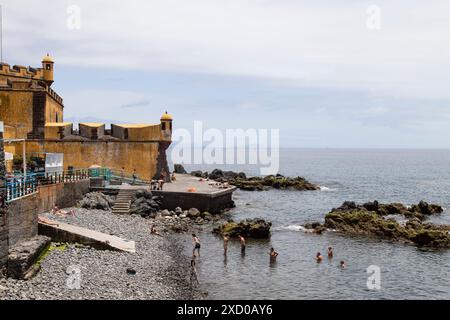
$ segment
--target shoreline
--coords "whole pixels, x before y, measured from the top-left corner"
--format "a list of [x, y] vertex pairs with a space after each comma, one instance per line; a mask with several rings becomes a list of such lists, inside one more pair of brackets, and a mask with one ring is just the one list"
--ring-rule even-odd
[[[203, 299], [205, 294], [202, 287], [192, 287], [189, 280], [190, 270], [189, 257], [184, 254], [184, 245], [169, 232], [162, 237], [149, 234], [150, 220], [135, 215], [125, 216], [118, 216], [109, 211], [80, 209], [76, 207], [77, 217], [63, 217], [46, 214], [44, 216], [51, 219], [72, 224], [125, 238], [136, 242], [136, 253], [132, 253], [103, 250], [97, 250], [89, 247], [76, 244], [62, 244], [58, 246], [54, 243], [41, 263], [41, 269], [34, 278], [27, 281], [4, 278], [0, 278], [0, 300], [85, 300], [136, 300], [192, 300]], [[79, 288], [69, 288], [66, 283], [71, 276], [69, 267], [77, 268], [81, 277]]]

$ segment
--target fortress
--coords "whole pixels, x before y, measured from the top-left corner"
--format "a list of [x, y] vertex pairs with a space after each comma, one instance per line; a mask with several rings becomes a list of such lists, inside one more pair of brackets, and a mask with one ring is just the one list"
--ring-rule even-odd
[[[172, 117], [166, 112], [157, 124], [111, 124], [111, 129], [106, 129], [105, 124], [99, 123], [79, 123], [77, 130], [72, 123], [64, 122], [64, 105], [63, 100], [51, 87], [54, 81], [54, 60], [48, 54], [42, 60], [42, 68], [35, 68], [9, 65], [4, 63], [0, 64], [0, 121], [4, 121], [5, 152], [13, 155], [14, 159], [23, 159], [24, 153], [28, 159], [51, 153], [63, 154], [63, 164], [65, 170], [71, 169], [88, 168], [94, 165], [110, 168], [130, 174], [136, 172], [139, 178], [144, 180], [159, 179], [163, 170], [169, 172], [166, 156], [166, 150], [171, 145], [172, 131]], [[10, 159], [7, 163], [7, 171], [11, 172], [14, 168], [14, 161]], [[170, 180], [169, 174], [166, 179]]]

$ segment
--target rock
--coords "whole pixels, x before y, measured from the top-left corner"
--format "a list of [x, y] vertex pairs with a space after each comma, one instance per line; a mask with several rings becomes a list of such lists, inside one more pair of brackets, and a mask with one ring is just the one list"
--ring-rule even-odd
[[180, 215], [184, 212], [183, 211], [180, 207], [177, 207], [175, 210], [175, 214]]
[[195, 208], [192, 208], [188, 210], [187, 217], [191, 218], [195, 218], [199, 216], [200, 215], [200, 211], [199, 210]]
[[314, 233], [319, 234], [321, 234], [327, 230], [325, 226], [318, 222], [312, 222], [314, 223], [309, 223], [304, 225], [304, 228], [310, 230]]
[[174, 173], [179, 174], [187, 174], [187, 172], [184, 167], [180, 164], [174, 164]]
[[248, 238], [266, 238], [270, 237], [270, 229], [273, 223], [260, 219], [247, 219], [237, 223], [233, 221], [230, 221], [214, 229], [213, 233], [224, 235], [225, 233], [231, 237], [237, 237], [238, 235], [242, 235]]
[[[349, 234], [359, 234], [413, 243], [419, 246], [441, 247], [450, 248], [450, 241], [449, 226], [445, 226], [423, 223], [422, 220], [427, 216], [442, 212], [442, 208], [437, 205], [431, 205], [421, 201], [418, 205], [412, 205], [409, 209], [400, 203], [386, 204], [380, 204], [377, 202], [368, 203], [361, 205], [357, 205], [351, 202], [345, 202], [341, 207], [334, 209], [326, 215], [324, 227], [333, 229]], [[410, 219], [403, 226], [393, 218], [388, 218], [385, 216], [404, 216]]]
[[165, 209], [166, 210], [161, 211], [161, 215], [164, 217], [172, 216], [171, 215], [171, 214], [169, 210]]
[[153, 196], [151, 192], [145, 189], [137, 191], [131, 203], [130, 209], [130, 213], [139, 215], [143, 217], [151, 218], [155, 218], [158, 211], [160, 210], [161, 198], [157, 196]]
[[79, 201], [78, 205], [82, 208], [89, 209], [110, 210], [114, 204], [114, 200], [111, 197], [100, 192], [92, 192], [86, 194], [83, 199]]
[[132, 268], [127, 268], [126, 272], [128, 273], [126, 274], [132, 275], [136, 275], [137, 271]]

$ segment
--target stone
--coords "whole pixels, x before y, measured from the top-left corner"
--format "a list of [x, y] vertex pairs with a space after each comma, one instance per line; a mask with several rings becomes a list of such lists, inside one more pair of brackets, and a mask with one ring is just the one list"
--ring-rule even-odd
[[179, 207], [178, 206], [175, 210], [175, 212], [177, 215], [181, 215], [183, 212], [183, 210]]
[[187, 216], [190, 218], [195, 218], [200, 215], [200, 211], [199, 210], [195, 208], [192, 208], [188, 210]]
[[272, 223], [267, 221], [263, 219], [248, 219], [238, 222], [230, 221], [214, 229], [213, 233], [224, 235], [226, 234], [231, 237], [236, 237], [241, 235], [247, 238], [266, 238], [270, 237], [270, 230]]
[[170, 211], [166, 209], [162, 211], [161, 210], [161, 214], [163, 217], [167, 217], [169, 216], [170, 218], [171, 214]]
[[174, 164], [174, 173], [179, 174], [187, 174], [187, 172], [184, 167], [180, 164]]
[[78, 204], [81, 208], [90, 209], [109, 210], [113, 207], [114, 203], [114, 201], [111, 197], [100, 192], [90, 192], [92, 193], [87, 193], [82, 200], [80, 200]]

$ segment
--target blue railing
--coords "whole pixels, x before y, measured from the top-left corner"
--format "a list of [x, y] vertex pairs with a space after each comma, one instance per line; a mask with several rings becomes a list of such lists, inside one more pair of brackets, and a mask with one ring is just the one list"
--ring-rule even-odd
[[6, 179], [6, 190], [7, 196], [6, 200], [9, 202], [33, 193], [37, 192], [38, 186], [78, 181], [90, 178], [89, 177], [89, 171], [85, 169], [76, 169], [78, 170], [73, 170], [51, 173], [38, 173], [28, 174], [25, 176], [14, 176], [16, 177]]
[[6, 184], [6, 200], [11, 201], [25, 196], [31, 194], [36, 193], [38, 184], [36, 176], [29, 175], [26, 178], [22, 177], [18, 177], [7, 179]]

